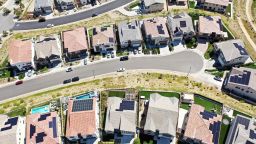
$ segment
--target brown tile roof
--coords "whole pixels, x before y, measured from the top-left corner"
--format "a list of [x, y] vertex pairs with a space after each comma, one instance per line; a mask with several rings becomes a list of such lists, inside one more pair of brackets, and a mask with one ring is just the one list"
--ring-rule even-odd
[[222, 34], [223, 36], [222, 26], [223, 28], [221, 17], [219, 16], [200, 16], [199, 19], [198, 24], [199, 22], [199, 32], [202, 33], [210, 34], [214, 32], [217, 34]]
[[[157, 17], [157, 18], [146, 20], [144, 20], [144, 26], [146, 35], [151, 35], [152, 37], [156, 37], [160, 36], [165, 37], [169, 37], [168, 31], [166, 25], [166, 19], [161, 17]], [[163, 33], [161, 33], [159, 32], [158, 27], [161, 27], [163, 31]]]
[[10, 64], [14, 64], [22, 62], [31, 62], [32, 58], [32, 41], [30, 40], [18, 40], [15, 39], [11, 40], [8, 44], [8, 51]]
[[68, 52], [74, 52], [82, 50], [87, 50], [88, 48], [87, 38], [86, 35], [85, 30], [82, 26], [81, 28], [77, 28], [73, 30], [63, 32], [62, 38], [64, 42], [64, 48], [67, 48], [68, 50]]
[[199, 105], [193, 104], [191, 107], [188, 118], [187, 124], [185, 130], [184, 137], [188, 137], [192, 139], [201, 140], [203, 143], [212, 144], [213, 135], [211, 131], [210, 129], [209, 131], [209, 126], [215, 122], [217, 122], [221, 121], [222, 117], [221, 115], [216, 115], [218, 116], [208, 119], [210, 120], [203, 119], [201, 114], [199, 113], [204, 111], [204, 107], [203, 107]]
[[[57, 112], [49, 112], [51, 113], [37, 114], [32, 114], [27, 116], [26, 121], [26, 143], [29, 144], [36, 144], [36, 138], [38, 134], [44, 132], [45, 134], [45, 136], [43, 138], [43, 142], [39, 142], [41, 143], [46, 144], [57, 144], [59, 143], [58, 126], [57, 128], [57, 137], [54, 138], [53, 133], [53, 128], [49, 128], [50, 123], [54, 121], [53, 120], [54, 117], [57, 118]], [[47, 119], [44, 119], [40, 120], [41, 115], [45, 115], [46, 114], [51, 114], [45, 118]], [[34, 133], [32, 128], [31, 130], [31, 126], [33, 126], [35, 127], [35, 131]], [[57, 124], [58, 123], [56, 119], [56, 126]], [[32, 135], [32, 137], [29, 136]]]
[[74, 112], [73, 109], [73, 105], [75, 100], [69, 100], [68, 105], [67, 123], [66, 126], [66, 135], [67, 137], [74, 136], [78, 136], [78, 134], [81, 134], [82, 136], [95, 134], [96, 130], [96, 114], [95, 110], [96, 106], [96, 98], [93, 98], [93, 106], [92, 110], [80, 111]]
[[93, 28], [92, 44], [92, 46], [97, 46], [95, 45], [110, 43], [110, 39], [113, 39], [113, 42], [115, 42], [115, 37], [114, 33], [113, 26], [108, 26], [110, 27], [97, 27]]

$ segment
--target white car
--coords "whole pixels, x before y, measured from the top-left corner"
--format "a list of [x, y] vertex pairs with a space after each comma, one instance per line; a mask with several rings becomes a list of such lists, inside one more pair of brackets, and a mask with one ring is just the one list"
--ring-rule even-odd
[[125, 68], [120, 68], [116, 71], [119, 72], [124, 72], [125, 70]]
[[69, 66], [66, 70], [66, 72], [70, 72], [74, 70], [70, 67]]
[[47, 28], [55, 27], [54, 26], [54, 24], [47, 24]]

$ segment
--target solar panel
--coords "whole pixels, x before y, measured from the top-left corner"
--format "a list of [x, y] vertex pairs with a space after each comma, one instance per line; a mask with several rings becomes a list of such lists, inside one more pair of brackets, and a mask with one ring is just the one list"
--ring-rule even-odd
[[254, 130], [250, 130], [250, 133], [249, 138], [254, 139], [256, 139], [256, 132]]
[[134, 110], [135, 101], [134, 103], [134, 101], [122, 100], [122, 103], [120, 103], [120, 108], [118, 109], [122, 111], [125, 110]]
[[163, 29], [163, 25], [161, 24], [162, 25], [158, 25], [157, 28], [159, 34], [165, 34], [164, 30]]
[[4, 125], [6, 125], [6, 127], [1, 128], [0, 132], [1, 131], [5, 131], [11, 129], [12, 129], [13, 126], [17, 125], [18, 119], [18, 117], [13, 117], [15, 118], [10, 118], [6, 121]]
[[40, 143], [44, 141], [44, 137], [48, 135], [45, 134], [45, 132], [40, 132], [42, 133], [37, 133], [36, 139], [36, 143]]
[[244, 47], [241, 45], [237, 43], [233, 43], [234, 45], [239, 51], [241, 55], [248, 55], [248, 54]]
[[214, 113], [209, 112], [205, 110], [204, 110], [204, 112], [200, 112], [200, 113], [204, 119], [210, 120], [208, 119], [218, 116]]
[[56, 123], [57, 125], [56, 118], [57, 117], [53, 117], [52, 123], [53, 125], [53, 137], [56, 138], [57, 136], [57, 128]]
[[41, 114], [39, 118], [38, 117], [38, 121], [41, 121], [46, 120], [47, 117], [51, 115], [51, 113], [47, 113], [45, 114]]
[[49, 123], [49, 128], [52, 128], [53, 125], [51, 120]]
[[32, 137], [36, 131], [36, 127], [34, 125], [30, 124], [30, 138], [32, 138]]
[[212, 126], [212, 129], [210, 129], [212, 132], [213, 136], [213, 140], [211, 140], [215, 143], [213, 144], [218, 144], [219, 139], [219, 135], [221, 124], [221, 122], [217, 121], [219, 122], [214, 122]]
[[180, 21], [180, 27], [184, 28], [184, 27], [188, 26], [186, 24], [186, 21]]
[[72, 112], [85, 111], [92, 110], [93, 108], [93, 99], [85, 99], [81, 100], [75, 100], [73, 103]]
[[241, 74], [239, 75], [234, 75], [230, 76], [230, 82], [241, 84], [246, 85], [250, 84], [249, 83], [251, 72], [245, 70], [241, 76]]

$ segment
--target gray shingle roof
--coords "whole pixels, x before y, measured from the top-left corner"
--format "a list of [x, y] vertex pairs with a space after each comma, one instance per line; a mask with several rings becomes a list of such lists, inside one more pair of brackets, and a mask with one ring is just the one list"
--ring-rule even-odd
[[218, 49], [222, 51], [220, 52], [222, 52], [224, 56], [226, 61], [229, 61], [233, 59], [237, 58], [241, 56], [246, 56], [250, 57], [249, 56], [245, 48], [245, 46], [241, 39], [234, 39], [236, 40], [231, 40], [215, 43], [215, 45], [217, 48]]
[[165, 1], [166, 0], [144, 0], [144, 3], [146, 7], [152, 5], [152, 4], [163, 3], [164, 5]]
[[137, 21], [132, 21], [131, 23], [123, 22], [118, 25], [119, 37], [121, 43], [127, 41], [135, 41], [142, 40], [142, 37], [139, 25], [139, 22]]
[[37, 8], [46, 7], [52, 7], [53, 5], [53, 0], [35, 0], [34, 8], [37, 9]]
[[144, 130], [149, 130], [153, 132], [154, 132], [159, 129], [159, 133], [169, 134], [173, 136], [177, 135], [176, 134], [176, 129], [178, 118], [178, 106], [179, 100], [175, 97], [166, 97], [162, 96], [157, 93], [155, 93], [150, 95], [149, 105], [147, 114], [146, 121], [144, 128]]

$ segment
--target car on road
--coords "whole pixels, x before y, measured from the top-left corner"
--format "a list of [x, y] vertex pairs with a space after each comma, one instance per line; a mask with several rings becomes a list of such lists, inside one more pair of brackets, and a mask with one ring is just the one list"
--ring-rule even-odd
[[63, 83], [64, 84], [70, 83], [71, 81], [71, 79], [66, 79], [68, 80], [64, 80]]
[[129, 57], [127, 56], [122, 56], [124, 57], [120, 57], [120, 61], [125, 61], [129, 59]]
[[38, 23], [39, 22], [45, 22], [47, 20], [43, 17], [39, 17]]
[[66, 72], [70, 72], [74, 70], [70, 67], [69, 66], [66, 70]]
[[74, 82], [79, 81], [79, 77], [77, 76], [75, 77], [74, 77], [71, 79], [73, 83]]
[[120, 68], [116, 71], [119, 72], [124, 72], [125, 70], [125, 68]]
[[88, 61], [86, 57], [84, 60], [84, 65], [87, 65], [87, 61]]
[[47, 28], [55, 27], [54, 26], [54, 24], [47, 24]]
[[214, 80], [222, 82], [222, 78], [218, 76], [216, 76], [215, 75]]
[[24, 83], [22, 82], [24, 81], [20, 80], [16, 82], [15, 85], [20, 85]]
[[115, 56], [113, 50], [111, 53], [111, 58], [114, 58]]
[[97, 13], [93, 13], [92, 16], [93, 17], [99, 16], [98, 15]]

